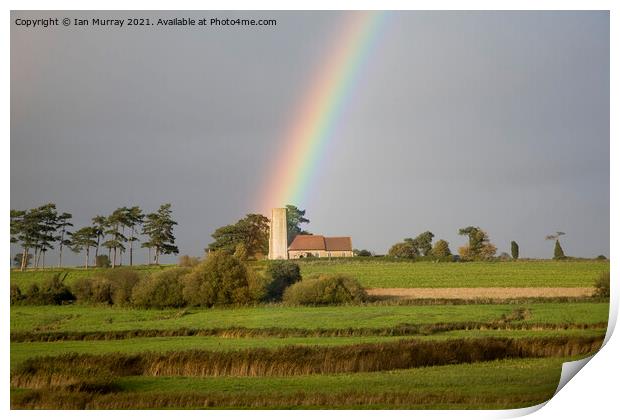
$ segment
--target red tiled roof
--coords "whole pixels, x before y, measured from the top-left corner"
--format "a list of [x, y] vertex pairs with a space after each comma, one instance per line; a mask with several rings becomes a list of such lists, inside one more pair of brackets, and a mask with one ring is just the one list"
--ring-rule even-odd
[[288, 249], [292, 251], [307, 251], [314, 250], [337, 251], [352, 251], [352, 244], [351, 237], [325, 237], [321, 235], [297, 235], [291, 244]]
[[325, 250], [325, 238], [321, 235], [297, 235], [291, 244], [288, 249], [293, 251], [298, 250]]
[[352, 244], [351, 237], [325, 237], [326, 249], [328, 251], [352, 251]]

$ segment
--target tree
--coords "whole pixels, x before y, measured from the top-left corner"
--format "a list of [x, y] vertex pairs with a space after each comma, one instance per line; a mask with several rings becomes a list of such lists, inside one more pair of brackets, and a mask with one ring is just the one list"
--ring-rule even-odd
[[354, 255], [360, 257], [370, 257], [372, 256], [372, 252], [368, 250], [364, 249], [360, 250], [358, 249], [354, 249], [353, 252]]
[[432, 249], [431, 254], [436, 258], [443, 258], [451, 256], [451, 252], [449, 248], [449, 243], [443, 239], [439, 239], [435, 244]]
[[310, 220], [304, 217], [306, 213], [306, 210], [302, 210], [293, 205], [286, 205], [287, 229], [287, 235], [288, 245], [290, 245], [296, 236], [300, 234], [308, 234], [310, 233], [304, 230], [299, 226], [302, 224], [306, 224], [310, 222]]
[[135, 236], [137, 227], [141, 225], [144, 221], [144, 215], [141, 210], [137, 205], [128, 209], [125, 216], [126, 226], [131, 229], [129, 239], [128, 237], [129, 247], [129, 256], [130, 260], [129, 265], [132, 266], [133, 264], [133, 243], [139, 239]]
[[90, 253], [90, 248], [94, 247], [98, 244], [96, 240], [97, 234], [96, 229], [92, 226], [86, 226], [70, 234], [71, 238], [70, 242], [70, 246], [73, 251], [77, 253], [85, 251], [85, 269], [88, 269], [88, 264]]
[[74, 225], [69, 221], [73, 216], [69, 213], [64, 212], [58, 216], [57, 221], [57, 227], [60, 231], [60, 234], [58, 238], [59, 242], [59, 262], [58, 267], [60, 268], [62, 266], [62, 262], [63, 246], [70, 246], [71, 241], [65, 237], [69, 233], [67, 230], [68, 227], [72, 227]]
[[100, 243], [101, 239], [105, 237], [105, 232], [107, 228], [107, 218], [104, 216], [98, 215], [92, 218], [92, 223], [96, 233], [97, 237], [97, 243], [95, 249], [95, 261], [97, 260]]
[[242, 253], [248, 256], [257, 258], [268, 253], [269, 230], [269, 219], [262, 215], [258, 214], [248, 214], [245, 218], [241, 219], [232, 225], [228, 225], [218, 228], [212, 235], [215, 241], [209, 244], [208, 251], [212, 251], [221, 250], [231, 254], [238, 252], [240, 257]]
[[432, 239], [434, 238], [434, 234], [430, 231], [426, 231], [418, 235], [415, 239], [407, 238], [404, 242], [411, 241], [413, 246], [417, 249], [418, 254], [422, 253], [421, 254], [425, 256], [429, 255], [432, 249]]
[[459, 253], [463, 259], [478, 260], [483, 260], [491, 258], [495, 255], [497, 248], [490, 241], [487, 233], [478, 227], [470, 226], [459, 230], [459, 235], [468, 236], [468, 245], [459, 248]]
[[53, 243], [58, 239], [55, 233], [57, 229], [57, 217], [56, 206], [52, 202], [29, 210], [11, 210], [11, 243], [20, 243], [23, 250], [22, 255], [23, 261], [20, 270], [24, 270], [26, 266], [26, 257], [31, 249], [33, 252], [33, 260], [35, 268], [37, 268], [41, 259], [49, 249], [53, 248]]
[[126, 206], [115, 210], [107, 219], [106, 224], [107, 228], [105, 232], [106, 235], [110, 235], [110, 238], [102, 244], [112, 252], [112, 269], [117, 265], [117, 256], [119, 249], [121, 253], [125, 250], [124, 244], [127, 240], [126, 236], [122, 233], [122, 228], [126, 225], [127, 221], [126, 217], [127, 211]]
[[554, 234], [546, 235], [545, 240], [553, 240], [555, 241], [554, 252], [554, 259], [561, 259], [565, 258], [565, 255], [559, 241], [559, 237], [565, 235], [565, 232], [558, 231]]
[[563, 250], [560, 244], [559, 239], [556, 239], [555, 243], [554, 252], [554, 259], [564, 259], [565, 257], [564, 251]]
[[518, 260], [519, 256], [519, 247], [516, 241], [511, 241], [511, 255], [514, 260]]
[[154, 260], [155, 264], [159, 264], [159, 258], [161, 254], [167, 255], [172, 254], [178, 254], [179, 250], [175, 243], [175, 238], [173, 232], [174, 227], [178, 223], [172, 219], [171, 203], [161, 205], [156, 212], [146, 215], [146, 219], [143, 225], [143, 229], [142, 233], [148, 236], [149, 240], [143, 244], [143, 247], [155, 248], [155, 256]]
[[403, 242], [397, 243], [390, 248], [388, 252], [388, 256], [398, 258], [414, 258], [418, 256], [418, 252], [411, 241], [407, 241]]
[[[23, 254], [21, 253], [17, 253], [14, 258], [13, 260], [15, 267], [20, 268], [22, 264], [23, 258]], [[32, 254], [28, 254], [26, 260], [26, 267], [30, 265], [32, 258]]]

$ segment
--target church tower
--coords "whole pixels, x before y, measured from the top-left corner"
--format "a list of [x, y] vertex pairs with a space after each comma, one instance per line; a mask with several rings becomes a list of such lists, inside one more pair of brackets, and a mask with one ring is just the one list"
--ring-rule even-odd
[[269, 260], [288, 259], [287, 229], [286, 208], [273, 208], [271, 217], [270, 226], [269, 249]]

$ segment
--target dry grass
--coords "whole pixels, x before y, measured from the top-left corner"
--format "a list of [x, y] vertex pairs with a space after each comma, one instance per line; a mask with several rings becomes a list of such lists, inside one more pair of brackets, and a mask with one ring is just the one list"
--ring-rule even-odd
[[288, 394], [274, 392], [270, 394], [232, 393], [215, 393], [205, 394], [189, 392], [180, 394], [160, 393], [115, 393], [99, 394], [84, 392], [51, 391], [31, 390], [11, 396], [11, 409], [154, 409], [171, 408], [182, 409], [235, 408], [333, 408], [371, 408], [375, 407], [395, 409], [435, 407], [439, 406], [452, 407], [456, 406], [496, 408], [523, 407], [538, 404], [548, 399], [552, 395], [545, 395], [533, 400], [531, 395], [510, 395], [502, 396], [481, 394], [476, 396], [457, 395], [450, 393], [436, 393], [419, 391], [391, 392], [378, 393], [358, 391], [332, 393], [310, 392], [299, 392]]
[[373, 288], [367, 289], [367, 293], [371, 296], [385, 297], [403, 299], [460, 299], [465, 300], [488, 299], [538, 298], [570, 297], [575, 298], [592, 296], [595, 291], [595, 287], [490, 287], [468, 288], [456, 287], [458, 288]]

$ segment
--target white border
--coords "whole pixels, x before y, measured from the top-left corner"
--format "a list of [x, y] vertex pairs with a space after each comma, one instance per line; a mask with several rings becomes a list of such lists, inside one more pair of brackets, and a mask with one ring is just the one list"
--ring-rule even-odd
[[[2, 51], [4, 57], [10, 57], [10, 10], [45, 10], [49, 9], [82, 10], [303, 10], [313, 9], [324, 10], [352, 9], [357, 10], [582, 10], [610, 10], [611, 38], [610, 42], [611, 64], [611, 140], [610, 144], [611, 162], [611, 185], [617, 185], [618, 171], [614, 164], [618, 161], [617, 128], [613, 117], [617, 115], [618, 87], [613, 75], [618, 74], [618, 43], [614, 41], [618, 32], [617, 2], [611, 1], [544, 0], [464, 1], [427, 1], [386, 0], [381, 2], [368, 0], [348, 1], [343, 0], [287, 1], [268, 0], [260, 2], [247, 0], [227, 1], [217, 0], [213, 1], [179, 0], [172, 2], [157, 0], [147, 2], [114, 0], [85, 2], [75, 1], [18, 1], [10, 0], [3, 3], [7, 6], [3, 28]], [[607, 345], [583, 369], [580, 373], [540, 410], [533, 414], [531, 418], [544, 419], [571, 418], [609, 418], [617, 410], [618, 358], [620, 346], [618, 339], [607, 335]], [[147, 415], [159, 418], [181, 415], [186, 418], [226, 418], [241, 416], [269, 420], [286, 418], [292, 415], [299, 418], [332, 417], [348, 415], [365, 418], [386, 414], [391, 417], [407, 419], [414, 417], [441, 419], [460, 417], [473, 419], [513, 417], [526, 414], [542, 407], [536, 407], [531, 409], [498, 411], [392, 411], [388, 413], [373, 411], [356, 411], [349, 413], [338, 411], [297, 411], [293, 414], [286, 411], [182, 411], [152, 411]], [[3, 178], [1, 198], [4, 214], [8, 214], [10, 206], [10, 71], [7, 59], [2, 69], [3, 111], [3, 133], [0, 157]], [[124, 411], [117, 412], [103, 411], [95, 412], [63, 411], [40, 412], [12, 411], [8, 414], [14, 418], [44, 417], [48, 419], [89, 417], [95, 418], [140, 416], [146, 414]], [[10, 308], [5, 294], [1, 321], [3, 337], [1, 372], [3, 393], [2, 406], [4, 412], [9, 411], [9, 324]], [[612, 217], [610, 222], [611, 248], [610, 258], [615, 261], [618, 249], [617, 239], [620, 233], [617, 224]], [[612, 287], [612, 310], [610, 316], [610, 325], [617, 320], [619, 292], [617, 288]], [[617, 193], [610, 191], [611, 214], [619, 214]], [[7, 241], [2, 241], [3, 254], [8, 262], [9, 248]], [[2, 226], [2, 237], [8, 237], [9, 225], [5, 222]], [[617, 282], [617, 275], [612, 266], [612, 283]], [[8, 279], [4, 278], [4, 288], [8, 290]]]

